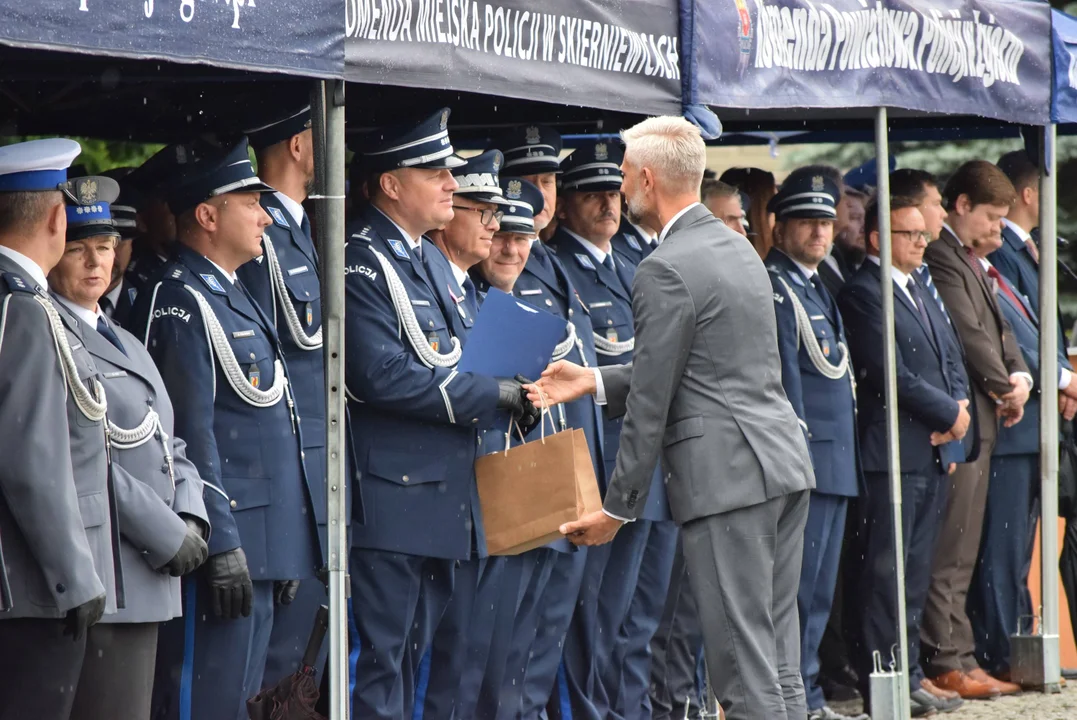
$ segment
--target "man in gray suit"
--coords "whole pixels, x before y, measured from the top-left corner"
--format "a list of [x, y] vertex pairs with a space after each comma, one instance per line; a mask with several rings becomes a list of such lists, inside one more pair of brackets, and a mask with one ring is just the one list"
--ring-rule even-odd
[[76, 318], [85, 347], [100, 370], [108, 406], [107, 424], [112, 450], [112, 474], [121, 535], [120, 559], [123, 570], [125, 607], [88, 630], [86, 651], [70, 720], [143, 720], [150, 715], [159, 623], [182, 615], [181, 578], [205, 562], [210, 527], [202, 497], [203, 484], [194, 465], [186, 458], [184, 441], [174, 436], [173, 408], [152, 358], [140, 341], [107, 319], [98, 303], [108, 286], [119, 236], [110, 217], [110, 204], [120, 194], [117, 182], [104, 176], [72, 179], [72, 194], [79, 202], [67, 201], [67, 244], [62, 258], [47, 276], [56, 301]]
[[48, 299], [46, 274], [63, 255], [66, 221], [62, 190], [68, 192], [66, 170], [82, 148], [71, 140], [40, 140], [0, 148], [0, 417], [3, 423], [0, 442], [0, 596], [0, 664], [0, 720], [33, 718], [67, 720], [85, 656], [87, 629], [124, 602], [113, 534], [116, 526], [108, 476], [104, 425], [105, 401], [98, 370], [84, 346], [76, 319]]
[[534, 403], [542, 392], [554, 403], [593, 393], [611, 416], [625, 415], [621, 444], [603, 509], [560, 528], [577, 545], [608, 543], [623, 523], [636, 520], [645, 505], [652, 469], [661, 452], [673, 517], [681, 526], [685, 561], [699, 610], [710, 680], [728, 720], [802, 720], [807, 714], [799, 667], [799, 624], [796, 602], [808, 501], [814, 481], [805, 438], [781, 384], [774, 310], [766, 271], [750, 243], [717, 220], [698, 200], [706, 149], [696, 128], [681, 118], [651, 118], [625, 132], [624, 185], [629, 213], [649, 226], [663, 228], [657, 249], [639, 264], [632, 291], [636, 344], [634, 364], [587, 369], [562, 361], [551, 365], [530, 392]]

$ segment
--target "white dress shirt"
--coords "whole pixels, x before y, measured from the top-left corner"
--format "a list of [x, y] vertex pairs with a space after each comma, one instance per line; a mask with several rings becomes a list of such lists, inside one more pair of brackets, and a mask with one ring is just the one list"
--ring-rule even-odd
[[274, 196], [281, 202], [295, 221], [301, 228], [303, 219], [305, 216], [305, 211], [302, 205], [286, 195], [280, 192], [274, 192]]
[[[908, 288], [908, 283], [913, 276], [904, 273], [892, 265], [891, 270], [892, 279], [901, 289], [909, 300], [916, 306], [917, 304], [915, 299]], [[880, 257], [868, 254], [866, 259], [872, 262], [881, 268], [881, 262]]]
[[52, 296], [58, 300], [82, 322], [90, 329], [96, 331], [99, 318], [105, 317], [98, 305], [94, 310], [90, 310], [82, 306], [75, 303], [67, 298], [57, 295]]

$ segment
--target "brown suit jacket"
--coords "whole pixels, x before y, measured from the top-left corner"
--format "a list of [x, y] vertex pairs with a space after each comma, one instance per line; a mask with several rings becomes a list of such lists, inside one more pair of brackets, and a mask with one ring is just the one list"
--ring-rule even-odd
[[949, 312], [958, 335], [965, 349], [969, 376], [973, 386], [981, 439], [993, 442], [997, 435], [998, 423], [995, 414], [996, 404], [992, 396], [999, 397], [1011, 391], [1009, 376], [1014, 372], [1029, 372], [1010, 326], [1002, 313], [985, 272], [979, 277], [970, 264], [966, 251], [960, 241], [945, 227], [940, 238], [928, 246], [924, 256], [934, 282]]

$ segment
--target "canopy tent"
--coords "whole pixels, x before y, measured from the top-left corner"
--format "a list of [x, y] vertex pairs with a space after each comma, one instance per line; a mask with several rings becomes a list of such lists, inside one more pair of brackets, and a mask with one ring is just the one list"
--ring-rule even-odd
[[1051, 123], [1077, 123], [1077, 19], [1053, 9], [1052, 18], [1053, 74], [1051, 112]]

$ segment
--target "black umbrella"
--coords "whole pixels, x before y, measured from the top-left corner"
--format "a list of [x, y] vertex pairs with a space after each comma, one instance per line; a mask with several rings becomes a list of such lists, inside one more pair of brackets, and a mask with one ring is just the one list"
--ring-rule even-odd
[[326, 720], [326, 716], [316, 711], [315, 707], [319, 698], [319, 690], [314, 665], [320, 652], [328, 628], [329, 608], [323, 604], [318, 610], [313, 628], [299, 670], [280, 681], [276, 686], [263, 689], [258, 695], [247, 702], [248, 712], [250, 720]]

